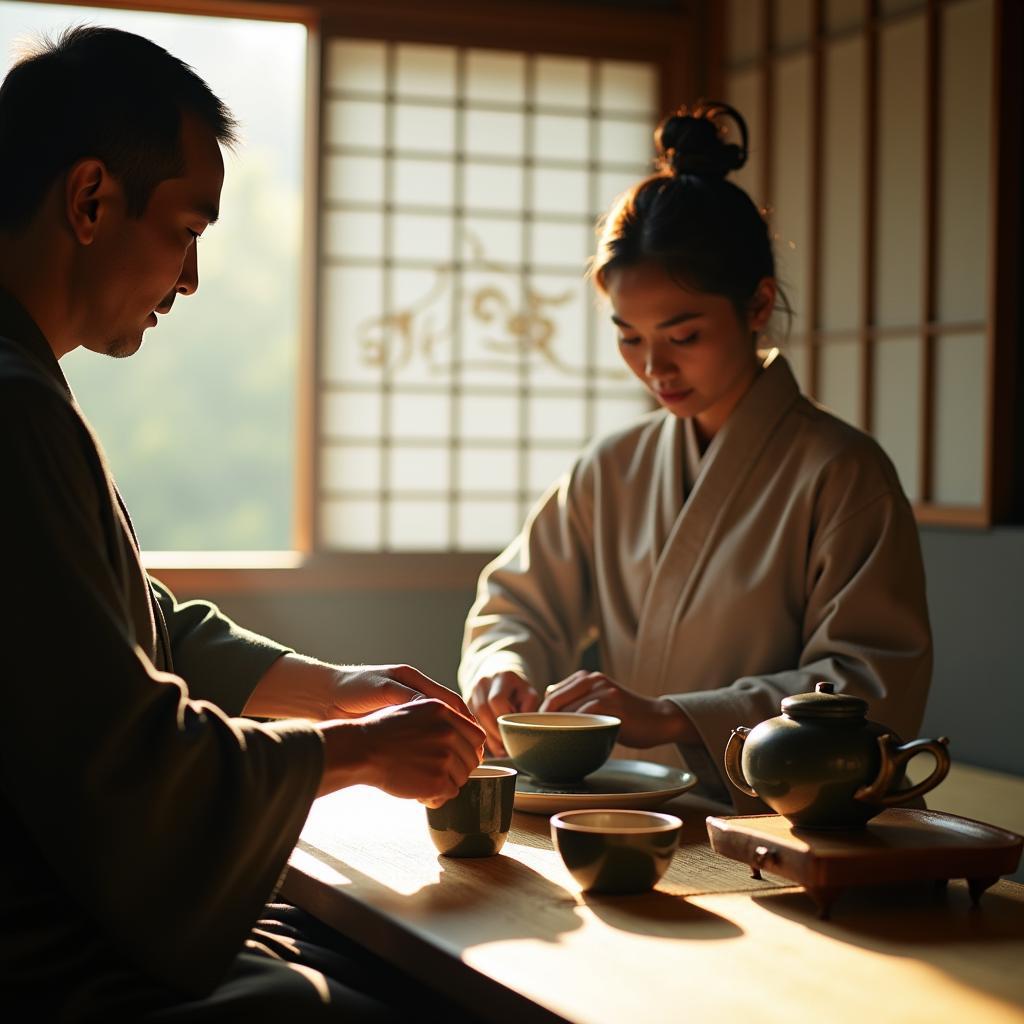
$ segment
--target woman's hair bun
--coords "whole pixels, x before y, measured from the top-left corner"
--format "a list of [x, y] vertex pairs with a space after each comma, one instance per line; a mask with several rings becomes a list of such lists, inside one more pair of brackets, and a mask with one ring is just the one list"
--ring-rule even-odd
[[[664, 174], [689, 175], [711, 179], [723, 179], [732, 171], [744, 167], [748, 154], [748, 141], [747, 126], [741, 114], [729, 105], [719, 102], [702, 101], [692, 108], [683, 107], [665, 119], [655, 132], [655, 139], [658, 149], [658, 167]], [[740, 144], [726, 142], [717, 122], [722, 115], [733, 120], [739, 130]]]

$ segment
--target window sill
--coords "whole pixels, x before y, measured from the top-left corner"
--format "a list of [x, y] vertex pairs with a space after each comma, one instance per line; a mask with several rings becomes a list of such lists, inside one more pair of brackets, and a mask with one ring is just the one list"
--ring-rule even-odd
[[347, 552], [310, 554], [294, 551], [220, 552], [151, 552], [144, 552], [143, 561], [148, 572], [181, 596], [250, 593], [390, 590], [472, 590], [483, 567], [494, 557], [494, 553], [460, 552]]

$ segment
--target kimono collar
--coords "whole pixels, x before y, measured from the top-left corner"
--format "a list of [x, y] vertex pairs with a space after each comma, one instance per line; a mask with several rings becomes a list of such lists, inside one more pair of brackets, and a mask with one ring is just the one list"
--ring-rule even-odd
[[42, 332], [21, 304], [5, 290], [0, 287], [0, 336], [8, 339], [58, 386], [72, 400], [72, 393], [53, 351]]
[[706, 461], [716, 450], [732, 444], [734, 435], [763, 434], [773, 426], [799, 396], [799, 387], [788, 363], [777, 348], [773, 348], [764, 355], [762, 370], [710, 443], [704, 457]]
[[701, 461], [700, 474], [683, 504], [679, 485], [684, 423], [675, 417], [666, 420], [661, 448], [665, 479], [675, 482], [666, 489], [672, 495], [672, 507], [663, 501], [662, 512], [665, 517], [665, 540], [654, 552], [656, 560], [639, 615], [633, 667], [628, 685], [643, 694], [665, 693], [673, 649], [664, 639], [673, 635], [688, 609], [702, 568], [722, 531], [728, 529], [731, 507], [777, 427], [800, 398], [798, 385], [785, 359], [774, 350], [765, 358], [764, 368], [710, 444]]

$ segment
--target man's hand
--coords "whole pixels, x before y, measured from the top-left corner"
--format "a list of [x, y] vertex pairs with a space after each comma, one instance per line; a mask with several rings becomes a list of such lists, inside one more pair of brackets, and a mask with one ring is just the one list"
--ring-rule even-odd
[[622, 723], [618, 737], [618, 741], [628, 746], [643, 748], [671, 742], [697, 742], [699, 735], [687, 715], [673, 702], [665, 698], [647, 698], [625, 688], [603, 674], [580, 670], [562, 681], [547, 688], [540, 710], [607, 714], [620, 718]]
[[495, 756], [506, 756], [497, 723], [497, 716], [517, 712], [526, 712], [538, 710], [541, 700], [536, 692], [522, 676], [507, 670], [496, 675], [477, 679], [469, 693], [469, 707], [486, 733], [488, 751]]
[[273, 663], [250, 696], [243, 713], [249, 717], [283, 718], [299, 717], [321, 721], [359, 717], [383, 708], [423, 697], [433, 698], [448, 704], [452, 709], [468, 718], [472, 717], [461, 696], [407, 665], [353, 666], [337, 666], [289, 653]]
[[380, 665], [376, 666], [348, 666], [338, 668], [328, 707], [327, 718], [359, 717], [381, 709], [425, 697], [441, 701], [463, 716], [473, 718], [461, 696], [408, 665]]
[[433, 808], [454, 797], [482, 757], [485, 734], [479, 726], [441, 700], [421, 697], [379, 710], [363, 718], [323, 723], [320, 727], [324, 740], [324, 772], [318, 796], [357, 783], [373, 785], [395, 796], [417, 799]]

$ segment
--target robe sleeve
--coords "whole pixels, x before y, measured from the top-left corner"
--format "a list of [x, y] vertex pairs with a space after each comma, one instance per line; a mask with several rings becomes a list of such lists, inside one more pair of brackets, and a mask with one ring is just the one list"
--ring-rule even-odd
[[174, 669], [188, 681], [190, 696], [212, 702], [230, 715], [239, 716], [257, 684], [276, 659], [292, 651], [267, 638], [243, 628], [226, 616], [212, 603], [196, 600], [179, 603], [171, 590], [150, 576], [150, 582], [167, 624]]
[[24, 842], [31, 845], [74, 905], [87, 915], [115, 952], [150, 977], [177, 990], [198, 995], [209, 991], [223, 976], [280, 877], [320, 782], [323, 755], [320, 734], [309, 724], [288, 721], [267, 726], [229, 716], [211, 704], [191, 699], [184, 679], [158, 671], [131, 637], [112, 537], [112, 498], [96, 450], [70, 408], [44, 387], [0, 384], [0, 472], [6, 488], [0, 507], [0, 533], [5, 543], [4, 578], [0, 593], [0, 628], [3, 638], [2, 695], [6, 727], [0, 757], [3, 802]]
[[834, 681], [838, 690], [868, 700], [872, 718], [888, 726], [905, 739], [914, 738], [922, 718], [931, 677], [932, 651], [922, 558], [915, 518], [890, 468], [886, 473], [890, 485], [880, 493], [866, 493], [857, 484], [864, 482], [856, 466], [835, 464], [821, 489], [820, 512], [807, 554], [801, 655], [794, 669], [741, 678], [722, 688], [671, 695], [671, 699], [690, 717], [703, 741], [702, 749], [681, 744], [682, 754], [703, 779], [716, 779], [740, 812], [763, 811], [764, 806], [726, 783], [723, 766], [724, 749], [733, 728], [743, 725], [750, 727], [779, 714], [782, 697], [812, 690], [817, 681]]
[[539, 499], [518, 537], [481, 573], [476, 600], [467, 617], [459, 675], [460, 686], [466, 694], [477, 679], [504, 671], [515, 671], [539, 691], [578, 668], [580, 653], [594, 634], [594, 613], [587, 536], [589, 518], [577, 492], [578, 466]]

